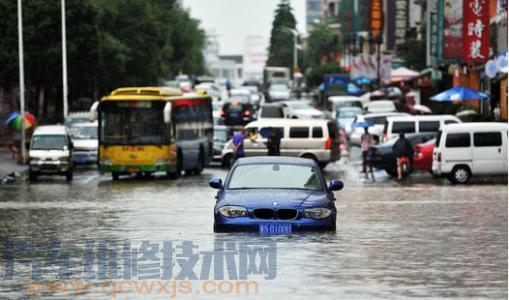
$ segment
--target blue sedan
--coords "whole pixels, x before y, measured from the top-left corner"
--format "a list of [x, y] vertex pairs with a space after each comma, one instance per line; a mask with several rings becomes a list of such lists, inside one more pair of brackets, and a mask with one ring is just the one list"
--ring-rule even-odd
[[216, 197], [217, 201], [214, 210], [214, 232], [231, 231], [258, 231], [262, 234], [287, 234], [297, 230], [336, 230], [336, 210], [333, 191], [340, 191], [343, 187], [343, 183], [338, 180], [332, 180], [328, 186], [319, 166], [313, 160], [301, 158], [279, 157], [254, 157], [238, 159], [230, 170], [224, 183], [218, 178], [212, 179], [208, 184], [213, 188], [218, 190]]

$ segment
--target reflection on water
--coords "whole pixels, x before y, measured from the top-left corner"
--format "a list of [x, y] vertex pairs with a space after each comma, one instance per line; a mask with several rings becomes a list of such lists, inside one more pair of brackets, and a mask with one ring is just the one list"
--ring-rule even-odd
[[[280, 299], [292, 295], [291, 299], [385, 298], [389, 299], [415, 297], [437, 298], [442, 297], [507, 298], [507, 185], [438, 186], [427, 183], [396, 186], [389, 184], [358, 184], [345, 174], [340, 174], [346, 181], [345, 190], [338, 193], [338, 228], [336, 233], [296, 233], [289, 237], [264, 237], [254, 234], [212, 233], [214, 193], [207, 185], [208, 178], [226, 175], [222, 170], [208, 170], [200, 177], [186, 177], [178, 181], [160, 180], [127, 180], [113, 183], [106, 177], [86, 184], [44, 181], [38, 184], [13, 186], [0, 189], [0, 244], [11, 239], [42, 243], [58, 240], [76, 250], [74, 259], [81, 259], [86, 240], [131, 241], [135, 244], [145, 240], [161, 243], [168, 240], [193, 242], [199, 246], [199, 251], [212, 251], [215, 241], [263, 241], [272, 240], [277, 242], [277, 276], [275, 280], [261, 282], [260, 292], [264, 299]], [[23, 282], [2, 281], [0, 285], [1, 298], [26, 298], [20, 287]], [[29, 274], [29, 267], [20, 267], [19, 274]], [[1, 260], [0, 273], [3, 273], [5, 262]], [[110, 299], [112, 295], [93, 295]]]

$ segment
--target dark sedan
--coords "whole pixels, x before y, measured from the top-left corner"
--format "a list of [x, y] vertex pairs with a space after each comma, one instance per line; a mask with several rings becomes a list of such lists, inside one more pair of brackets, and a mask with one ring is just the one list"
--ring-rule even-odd
[[[373, 167], [379, 169], [384, 169], [389, 175], [394, 176], [397, 174], [396, 165], [396, 158], [393, 153], [393, 146], [398, 138], [394, 138], [382, 144], [378, 145], [374, 147], [370, 150], [369, 160]], [[413, 146], [424, 143], [436, 137], [437, 133], [433, 132], [428, 132], [424, 133], [420, 133], [406, 134], [405, 136], [410, 142]]]
[[212, 179], [209, 183], [211, 187], [219, 190], [216, 197], [217, 201], [214, 210], [214, 231], [258, 231], [262, 234], [288, 234], [296, 230], [336, 230], [336, 213], [335, 200], [333, 191], [342, 190], [343, 184], [340, 180], [332, 180], [328, 186], [319, 166], [313, 160], [301, 158], [279, 157], [252, 157], [237, 160], [228, 174], [224, 184], [221, 179]]

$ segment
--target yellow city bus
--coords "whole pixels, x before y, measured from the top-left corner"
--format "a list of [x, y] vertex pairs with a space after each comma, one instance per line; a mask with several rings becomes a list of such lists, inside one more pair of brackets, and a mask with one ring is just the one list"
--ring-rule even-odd
[[117, 89], [102, 98], [92, 106], [90, 114], [91, 120], [97, 119], [99, 124], [99, 169], [103, 172], [111, 172], [113, 179], [118, 180], [119, 176], [125, 174], [151, 174], [155, 172], [165, 172], [172, 178], [180, 177], [181, 172], [200, 174], [207, 163], [211, 162], [213, 128], [211, 99], [205, 92], [183, 93], [179, 90], [161, 87], [130, 87]]

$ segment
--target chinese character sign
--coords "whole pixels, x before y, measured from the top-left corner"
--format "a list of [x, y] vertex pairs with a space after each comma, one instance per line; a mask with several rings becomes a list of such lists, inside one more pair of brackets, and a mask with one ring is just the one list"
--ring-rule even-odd
[[463, 49], [463, 61], [468, 63], [483, 62], [487, 61], [489, 57], [489, 17], [488, 0], [464, 0], [463, 7], [464, 18], [463, 31], [464, 40]]

